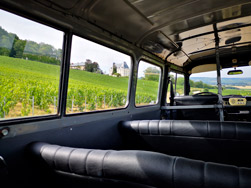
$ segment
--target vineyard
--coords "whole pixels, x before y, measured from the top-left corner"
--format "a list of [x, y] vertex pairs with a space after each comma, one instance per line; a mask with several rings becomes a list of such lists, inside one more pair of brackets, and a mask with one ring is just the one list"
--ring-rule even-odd
[[[58, 95], [59, 90], [60, 66], [22, 59], [0, 56], [0, 118], [6, 118], [27, 116], [49, 114], [57, 113]], [[67, 101], [67, 113], [80, 112], [116, 108], [125, 106], [127, 101], [128, 83], [128, 78], [124, 77], [117, 78], [106, 75], [97, 74], [79, 70], [70, 70], [70, 74]], [[146, 104], [156, 101], [158, 82], [143, 80], [138, 80], [136, 103], [139, 104], [141, 103]]]

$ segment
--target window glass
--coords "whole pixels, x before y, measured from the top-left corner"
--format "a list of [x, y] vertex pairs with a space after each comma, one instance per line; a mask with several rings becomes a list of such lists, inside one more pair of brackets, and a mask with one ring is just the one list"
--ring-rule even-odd
[[[244, 67], [230, 68], [222, 69], [221, 72], [222, 94], [223, 96], [230, 95], [234, 95], [251, 96], [251, 77], [250, 73], [251, 69], [251, 66], [242, 66]], [[208, 71], [210, 72], [196, 73], [191, 75], [190, 78], [190, 82], [191, 90], [190, 95], [195, 94], [201, 92], [212, 92], [216, 94], [218, 93], [217, 82], [217, 72], [215, 71]], [[242, 71], [242, 74], [228, 74], [230, 70], [231, 72], [238, 71]]]
[[128, 87], [131, 63], [131, 57], [119, 52], [84, 39], [77, 36], [73, 36], [72, 48], [70, 66], [70, 70], [68, 90], [67, 101], [67, 114], [74, 113], [86, 112], [110, 109], [122, 108], [126, 106], [127, 102]]
[[[184, 76], [183, 74], [173, 73], [175, 72], [171, 72], [170, 71], [169, 76], [173, 84], [173, 91], [176, 97], [177, 96], [184, 96]], [[167, 103], [170, 103], [171, 89], [171, 87], [169, 83], [168, 85], [167, 95], [166, 99]]]
[[[251, 96], [251, 73], [250, 75], [251, 70], [251, 66], [242, 66], [244, 67], [230, 68], [229, 68], [221, 70], [221, 74], [222, 90], [222, 94], [223, 96], [230, 95], [234, 95]], [[234, 73], [238, 71], [238, 72], [242, 74], [236, 74]], [[231, 73], [232, 71], [232, 75]]]
[[161, 71], [160, 67], [148, 63], [144, 61], [140, 61], [138, 71], [138, 76], [135, 100], [136, 104], [136, 106], [157, 104], [158, 100], [159, 83], [160, 81]]
[[53, 114], [57, 114], [58, 97], [60, 74], [60, 67], [62, 56], [63, 32], [54, 29], [38, 23], [31, 21], [10, 13], [0, 10], [0, 119], [2, 120], [12, 118], [44, 115]]
[[216, 71], [211, 71], [199, 73], [195, 73], [190, 76], [190, 81], [189, 79], [190, 87], [190, 91], [189, 95], [193, 95], [202, 92], [211, 92], [216, 94], [218, 93], [217, 84], [217, 71], [215, 70]]

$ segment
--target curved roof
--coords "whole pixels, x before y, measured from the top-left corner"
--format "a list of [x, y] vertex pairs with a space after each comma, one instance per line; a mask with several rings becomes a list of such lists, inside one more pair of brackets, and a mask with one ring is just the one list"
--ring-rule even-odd
[[[200, 64], [206, 59], [210, 59], [215, 53], [215, 36], [219, 37], [220, 54], [227, 54], [231, 55], [234, 50], [235, 54], [245, 54], [249, 57], [247, 52], [250, 53], [251, 33], [251, 0], [199, 0], [160, 0], [156, 1], [152, 0], [73, 0], [26, 0], [22, 1], [14, 0], [1, 0], [0, 6], [20, 9], [48, 20], [57, 21], [60, 25], [69, 24], [73, 20], [83, 29], [89, 29], [93, 26], [99, 28], [113, 35], [153, 54], [172, 64], [182, 67], [188, 67], [193, 65]], [[83, 25], [87, 23], [93, 25], [88, 28]]]

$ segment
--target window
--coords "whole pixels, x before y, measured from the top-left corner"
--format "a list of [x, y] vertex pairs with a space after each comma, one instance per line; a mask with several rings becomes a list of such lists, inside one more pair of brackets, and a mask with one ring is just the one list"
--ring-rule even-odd
[[[230, 95], [234, 95], [251, 96], [251, 78], [250, 74], [251, 68], [250, 66], [244, 66], [242, 67], [221, 69], [221, 74], [222, 94], [223, 96]], [[191, 90], [190, 94], [195, 94], [201, 92], [211, 92], [216, 94], [218, 93], [217, 80], [217, 71], [215, 70], [216, 71], [211, 71], [200, 73], [196, 73], [191, 75], [190, 78], [190, 82]], [[236, 70], [240, 70], [244, 73], [240, 74], [234, 75], [229, 75], [228, 72], [230, 71], [234, 71], [236, 68]]]
[[[182, 74], [171, 72], [170, 71], [169, 76], [173, 84], [173, 91], [176, 97], [177, 96], [184, 96], [184, 75]], [[171, 89], [171, 87], [169, 83], [168, 85], [167, 95], [166, 99], [167, 103], [170, 103]]]
[[202, 92], [212, 92], [216, 94], [218, 93], [217, 84], [217, 71], [215, 70], [213, 71], [203, 72], [199, 73], [195, 73], [190, 76], [190, 81], [189, 79], [190, 87], [190, 91], [189, 95], [193, 95]]
[[138, 77], [135, 100], [136, 106], [140, 106], [147, 105], [157, 104], [158, 100], [159, 83], [160, 83], [161, 70], [158, 66], [150, 64], [144, 61], [140, 61], [139, 64], [138, 73]]
[[[223, 96], [230, 95], [236, 95], [247, 96], [251, 96], [251, 76], [250, 74], [251, 70], [251, 66], [242, 66], [244, 67], [230, 68], [222, 69], [221, 72], [222, 93]], [[229, 74], [229, 71], [242, 71], [242, 74]]]
[[113, 50], [90, 41], [84, 39], [77, 36], [73, 36], [69, 80], [67, 100], [67, 114], [75, 113], [96, 111], [120, 108], [124, 108], [126, 106], [127, 102], [128, 87], [131, 63], [131, 57], [122, 53]]
[[0, 10], [0, 119], [3, 120], [12, 118], [34, 116], [53, 114], [57, 114], [58, 95], [60, 75], [60, 67], [62, 56], [63, 32], [54, 29], [26, 19], [10, 13]]

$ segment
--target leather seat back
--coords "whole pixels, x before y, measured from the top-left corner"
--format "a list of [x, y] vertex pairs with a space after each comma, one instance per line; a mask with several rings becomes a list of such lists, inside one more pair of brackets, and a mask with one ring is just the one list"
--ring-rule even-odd
[[100, 183], [104, 179], [111, 180], [111, 184], [130, 182], [140, 187], [144, 186], [148, 187], [191, 188], [216, 188], [214, 187], [240, 188], [251, 187], [251, 169], [219, 164], [209, 163], [178, 157], [170, 156], [158, 153], [143, 151], [124, 151], [102, 150], [94, 150], [65, 147], [43, 143], [33, 143], [29, 147], [34, 157], [46, 165], [55, 172], [70, 178], [73, 177], [80, 178], [96, 178]]
[[125, 121], [120, 123], [120, 129], [124, 139], [125, 149], [142, 149], [151, 151], [155, 151], [167, 154], [182, 156], [190, 158], [236, 165], [243, 166], [247, 166], [251, 167], [251, 160], [250, 162], [251, 155], [249, 151], [251, 144], [251, 123], [233, 122], [205, 121], [172, 120], [142, 120], [140, 121]]

